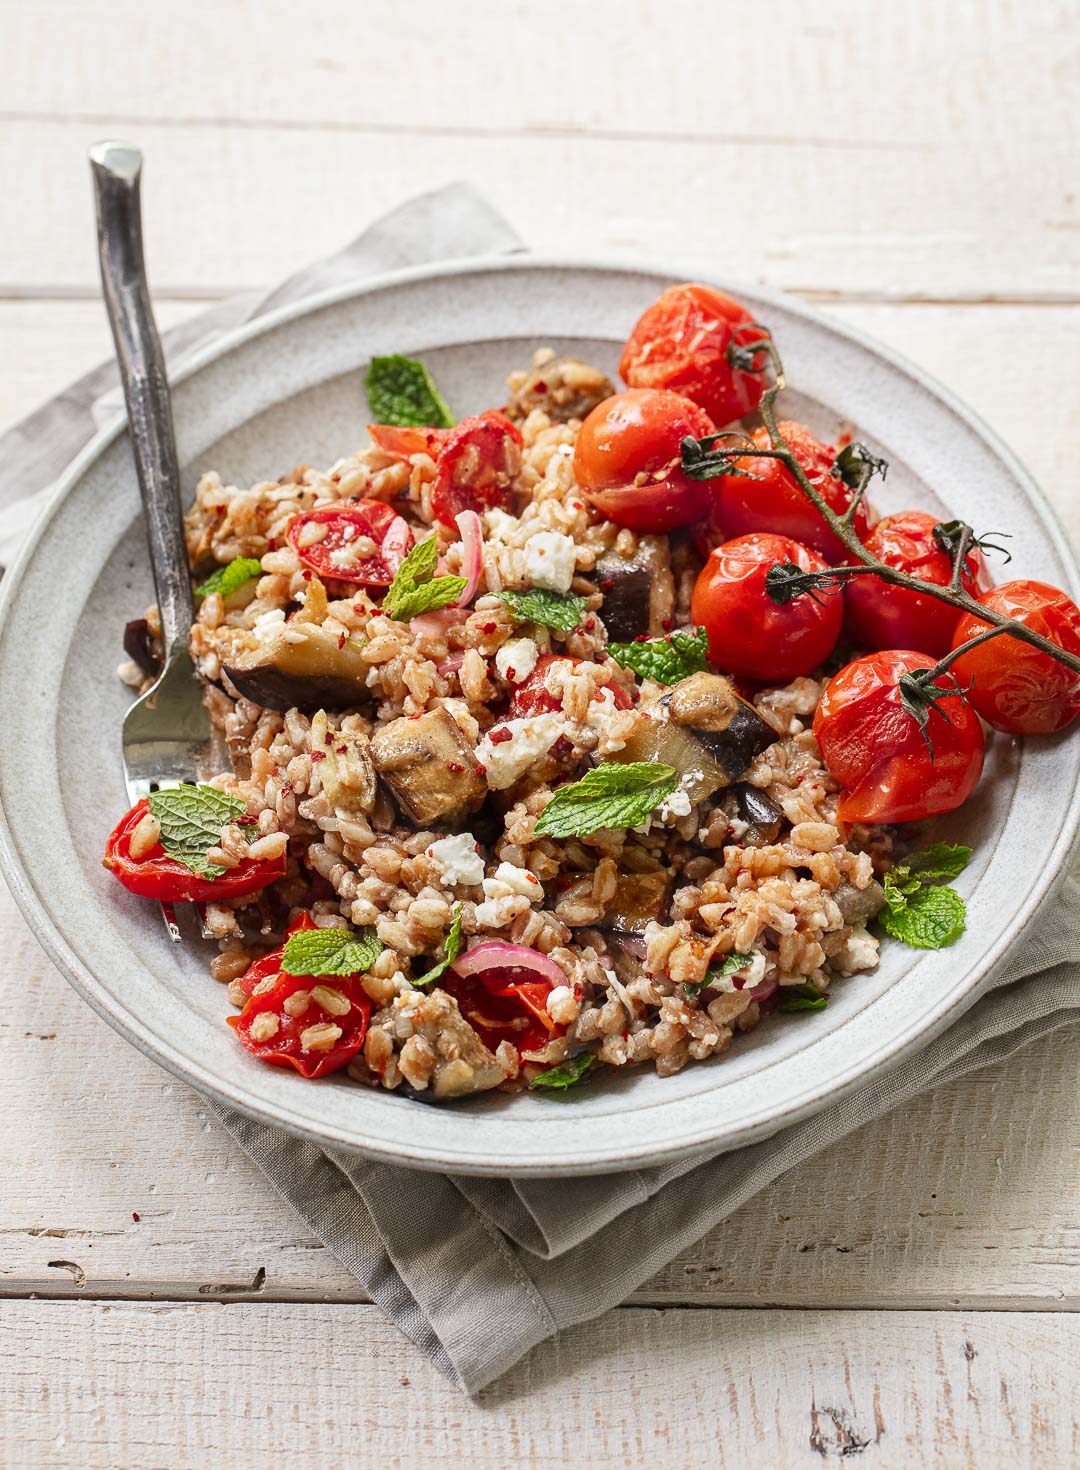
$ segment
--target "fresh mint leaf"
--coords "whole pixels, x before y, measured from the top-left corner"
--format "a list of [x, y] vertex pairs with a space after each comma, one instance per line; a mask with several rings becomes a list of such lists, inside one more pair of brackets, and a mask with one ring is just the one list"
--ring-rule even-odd
[[280, 968], [284, 973], [306, 976], [341, 976], [367, 972], [385, 947], [373, 926], [366, 926], [358, 932], [339, 928], [323, 928], [299, 930], [286, 940]]
[[256, 558], [240, 557], [217, 569], [195, 590], [195, 596], [201, 599], [218, 592], [224, 600], [250, 581], [262, 575], [261, 562]]
[[456, 421], [425, 365], [420, 361], [400, 355], [374, 357], [365, 378], [365, 387], [372, 414], [379, 423], [402, 426], [451, 428]]
[[784, 997], [779, 1008], [781, 1012], [789, 1013], [805, 1011], [818, 1011], [827, 1007], [827, 996], [811, 982], [792, 987], [785, 987], [782, 993]]
[[519, 621], [536, 623], [564, 634], [572, 633], [581, 623], [586, 610], [586, 600], [580, 596], [538, 588], [521, 590], [508, 590], [495, 594], [506, 603]]
[[901, 867], [925, 881], [947, 880], [958, 876], [967, 866], [973, 853], [970, 847], [959, 844], [936, 843], [923, 851], [912, 855]]
[[952, 943], [963, 933], [966, 926], [966, 907], [963, 899], [952, 887], [922, 885], [909, 895], [887, 893], [885, 906], [878, 917], [886, 932], [912, 947], [924, 949], [940, 949]]
[[564, 1091], [581, 1083], [599, 1062], [598, 1057], [592, 1053], [586, 1052], [573, 1059], [539, 1074], [529, 1083], [530, 1089], [540, 1089]]
[[754, 955], [732, 952], [708, 967], [705, 978], [700, 982], [688, 982], [683, 984], [684, 999], [691, 1000], [704, 990], [716, 984], [721, 980], [736, 974], [753, 964]]
[[462, 925], [463, 905], [459, 902], [454, 905], [451, 924], [444, 945], [443, 957], [426, 973], [412, 981], [413, 986], [418, 988], [426, 986], [439, 979], [448, 967], [457, 959], [461, 949], [462, 937]]
[[608, 763], [593, 767], [580, 781], [558, 789], [536, 823], [535, 833], [559, 838], [587, 835], [601, 828], [631, 828], [640, 824], [678, 785], [678, 773], [671, 767], [660, 763], [639, 762], [626, 764]]
[[706, 670], [708, 666], [708, 638], [704, 628], [674, 630], [668, 637], [641, 640], [629, 643], [612, 643], [607, 645], [607, 653], [620, 665], [630, 669], [641, 678], [648, 678], [667, 685], [672, 685], [691, 674]]
[[246, 812], [245, 802], [211, 786], [184, 784], [150, 793], [148, 804], [161, 829], [161, 844], [168, 856], [203, 878], [220, 878], [228, 869], [206, 861], [207, 850], [219, 844], [221, 828]]
[[433, 536], [414, 545], [398, 569], [386, 593], [381, 610], [384, 615], [400, 622], [405, 622], [424, 613], [448, 606], [457, 600], [467, 585], [466, 579], [459, 576], [434, 577], [438, 559], [437, 539]]

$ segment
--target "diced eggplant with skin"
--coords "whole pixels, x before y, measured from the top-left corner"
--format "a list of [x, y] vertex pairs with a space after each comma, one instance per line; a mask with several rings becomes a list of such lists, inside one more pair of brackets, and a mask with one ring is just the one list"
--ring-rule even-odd
[[318, 625], [287, 623], [275, 630], [269, 639], [223, 665], [223, 672], [238, 692], [258, 705], [278, 710], [346, 707], [366, 701], [369, 697], [366, 684], [368, 668], [354, 642]]
[[673, 767], [680, 776], [680, 784], [694, 804], [705, 800], [729, 784], [729, 778], [724, 768], [693, 732], [661, 719], [642, 716], [622, 748], [605, 759], [622, 763], [660, 763]]
[[747, 782], [739, 781], [732, 786], [730, 793], [732, 808], [731, 813], [747, 825], [747, 836], [754, 835], [763, 843], [774, 843], [779, 834], [784, 818], [784, 811], [764, 790]]
[[659, 920], [667, 906], [671, 884], [669, 875], [662, 871], [641, 873], [625, 873], [618, 878], [615, 892], [598, 927], [620, 934], [643, 934], [649, 922]]
[[604, 554], [596, 563], [597, 586], [604, 598], [600, 613], [610, 641], [629, 642], [641, 636], [661, 637], [670, 623], [674, 608], [674, 586], [667, 537], [642, 535], [632, 556], [626, 558], [613, 550]]
[[750, 703], [739, 695], [729, 680], [722, 675], [700, 672], [680, 681], [665, 699], [672, 724], [692, 731], [694, 736], [712, 755], [725, 772], [728, 785], [738, 780], [758, 755], [777, 740], [775, 732]]
[[154, 646], [155, 641], [150, 631], [147, 619], [142, 618], [130, 621], [125, 626], [123, 638], [123, 648], [128, 657], [147, 675], [156, 678], [161, 670], [161, 658]]
[[494, 1088], [505, 1080], [506, 1073], [460, 1011], [456, 1000], [445, 990], [436, 987], [432, 992], [409, 997], [410, 1005], [405, 1011], [395, 1004], [382, 1008], [372, 1016], [369, 1031], [386, 1030], [399, 1046], [412, 1035], [420, 1036], [430, 1044], [436, 1058], [428, 1086], [422, 1090], [406, 1089], [415, 1098], [434, 1102], [451, 1100]]
[[853, 927], [866, 924], [876, 917], [885, 903], [885, 894], [882, 885], [873, 879], [863, 890], [845, 880], [839, 884], [833, 895], [845, 924]]
[[521, 383], [514, 388], [505, 409], [507, 416], [514, 420], [521, 420], [534, 410], [539, 409], [555, 422], [567, 422], [572, 419], [582, 420], [599, 404], [614, 394], [615, 390], [610, 380], [599, 370], [574, 358], [553, 356], [547, 360], [537, 363]]
[[474, 749], [448, 711], [441, 707], [421, 715], [399, 718], [379, 728], [371, 741], [371, 752], [375, 768], [390, 790], [402, 812], [421, 827], [450, 820], [482, 802], [487, 789]]
[[378, 796], [378, 783], [368, 739], [362, 732], [347, 732], [331, 729], [325, 711], [320, 710], [312, 717], [310, 743], [313, 755], [320, 753], [319, 772], [323, 792], [334, 807], [355, 815], [369, 814], [374, 810]]

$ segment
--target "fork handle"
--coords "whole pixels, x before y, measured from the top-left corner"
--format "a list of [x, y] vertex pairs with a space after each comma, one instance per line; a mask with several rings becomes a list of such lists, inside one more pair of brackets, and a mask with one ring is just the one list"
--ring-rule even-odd
[[184, 541], [179, 472], [165, 361], [153, 316], [146, 278], [141, 225], [140, 184], [142, 154], [134, 145], [108, 140], [89, 149], [97, 213], [99, 254], [104, 295], [117, 355], [127, 409], [130, 433], [147, 526], [147, 532], [166, 658], [187, 645], [194, 614], [192, 588]]

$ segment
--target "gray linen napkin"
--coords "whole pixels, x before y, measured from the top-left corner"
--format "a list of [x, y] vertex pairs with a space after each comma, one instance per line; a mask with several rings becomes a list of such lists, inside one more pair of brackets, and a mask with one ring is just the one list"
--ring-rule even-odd
[[[1036, 1038], [1080, 1018], [1080, 874], [1066, 877], [984, 987], [980, 999], [945, 1034], [871, 1084], [816, 1116], [744, 1149], [623, 1174], [565, 1181], [466, 1178], [411, 1171], [316, 1147], [211, 1104], [224, 1127], [377, 1303], [453, 1383], [473, 1394], [496, 1378], [547, 1336], [616, 1305], [685, 1247], [790, 1168], [926, 1088], [1003, 1059]], [[219, 305], [165, 334], [166, 353], [174, 367], [185, 352], [277, 305], [377, 272], [433, 260], [522, 249], [512, 230], [469, 186], [458, 184], [411, 201], [378, 221], [342, 252], [291, 277], [268, 296], [248, 295]], [[118, 404], [115, 369], [110, 363], [87, 375], [0, 439], [0, 563], [8, 559], [56, 477]]]

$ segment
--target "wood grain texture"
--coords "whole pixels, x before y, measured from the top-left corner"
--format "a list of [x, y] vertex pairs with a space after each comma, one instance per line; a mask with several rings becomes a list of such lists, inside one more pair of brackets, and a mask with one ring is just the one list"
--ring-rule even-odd
[[594, 1470], [653, 1465], [691, 1470], [811, 1470], [852, 1464], [871, 1469], [1010, 1466], [1065, 1470], [1080, 1452], [1078, 1379], [1061, 1371], [1080, 1349], [1080, 1321], [1055, 1315], [620, 1310], [543, 1346], [470, 1405], [368, 1306], [156, 1306], [11, 1303], [2, 1310], [0, 1381], [5, 1446], [12, 1470], [182, 1470], [203, 1465], [294, 1470], [338, 1462], [354, 1470], [545, 1467], [586, 1463]]

